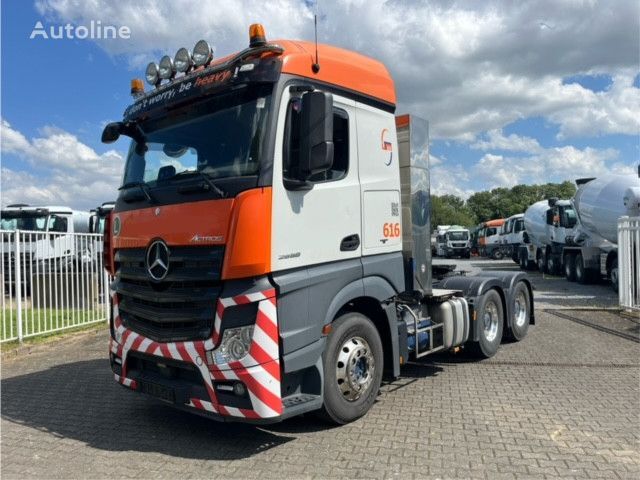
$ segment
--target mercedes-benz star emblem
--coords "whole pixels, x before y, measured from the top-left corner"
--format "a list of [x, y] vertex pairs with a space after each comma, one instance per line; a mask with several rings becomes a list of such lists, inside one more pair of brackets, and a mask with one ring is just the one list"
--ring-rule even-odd
[[166, 244], [161, 240], [157, 240], [149, 246], [146, 257], [147, 271], [153, 280], [160, 281], [164, 279], [168, 273], [169, 269], [169, 250]]

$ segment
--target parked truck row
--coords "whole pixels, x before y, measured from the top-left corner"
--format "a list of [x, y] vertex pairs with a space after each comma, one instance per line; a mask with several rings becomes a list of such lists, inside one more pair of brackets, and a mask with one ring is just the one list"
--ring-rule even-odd
[[524, 215], [525, 232], [520, 251], [520, 264], [523, 269], [537, 268], [543, 272], [554, 274], [563, 274], [567, 280], [582, 283], [589, 283], [603, 278], [610, 282], [614, 289], [618, 290], [618, 278], [617, 223], [619, 218], [625, 216], [638, 216], [640, 212], [640, 179], [634, 175], [621, 175], [610, 174], [595, 178], [580, 179], [576, 181], [578, 188], [573, 198], [566, 200], [552, 199], [538, 202], [528, 208]]

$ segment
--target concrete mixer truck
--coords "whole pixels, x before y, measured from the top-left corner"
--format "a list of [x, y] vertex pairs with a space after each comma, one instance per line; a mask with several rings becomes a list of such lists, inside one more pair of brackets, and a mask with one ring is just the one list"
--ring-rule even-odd
[[571, 235], [577, 221], [577, 217], [571, 201], [553, 198], [548, 200], [539, 201], [530, 206], [524, 214], [524, 224], [523, 243], [520, 247], [519, 259], [521, 268], [529, 269], [537, 267], [541, 272], [550, 273], [559, 273], [562, 265], [563, 252], [567, 237]]
[[563, 253], [564, 272], [567, 280], [587, 283], [603, 276], [609, 280], [616, 292], [618, 288], [618, 253], [617, 244], [618, 238], [617, 227], [618, 219], [623, 216], [640, 216], [640, 178], [635, 175], [619, 175], [609, 174], [595, 179], [591, 178], [577, 180], [578, 189], [572, 201], [579, 220], [572, 232], [567, 237]]

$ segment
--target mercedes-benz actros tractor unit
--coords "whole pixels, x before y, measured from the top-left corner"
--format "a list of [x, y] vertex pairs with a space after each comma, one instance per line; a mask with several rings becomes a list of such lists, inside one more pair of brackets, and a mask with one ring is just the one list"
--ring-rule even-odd
[[533, 320], [533, 294], [527, 275], [521, 272], [472, 277], [450, 277], [435, 285], [431, 279], [429, 170], [427, 123], [409, 115], [395, 117], [396, 98], [393, 80], [383, 64], [356, 53], [325, 45], [299, 41], [267, 41], [261, 25], [251, 25], [249, 48], [214, 62], [210, 46], [204, 41], [147, 67], [146, 78], [154, 87], [146, 93], [140, 80], [132, 81], [133, 104], [125, 110], [124, 120], [107, 125], [102, 136], [107, 144], [126, 134], [131, 141], [117, 203], [109, 217], [104, 249], [106, 264], [113, 275], [110, 329], [110, 363], [117, 383], [182, 408], [218, 419], [271, 423], [314, 410], [335, 423], [347, 423], [365, 414], [373, 404], [384, 376], [396, 377], [407, 360], [464, 346], [487, 358], [495, 354], [504, 336], [522, 339]]

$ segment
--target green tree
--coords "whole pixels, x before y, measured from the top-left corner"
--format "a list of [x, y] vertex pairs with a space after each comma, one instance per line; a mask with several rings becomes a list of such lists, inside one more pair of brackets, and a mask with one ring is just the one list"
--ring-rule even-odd
[[458, 225], [470, 227], [477, 223], [475, 217], [469, 208], [465, 205], [465, 201], [461, 198], [453, 195], [445, 195], [441, 196], [431, 195], [431, 227], [432, 231], [439, 225]]
[[478, 222], [499, 218], [505, 218], [518, 213], [522, 213], [532, 204], [538, 201], [554, 197], [565, 199], [573, 198], [576, 188], [572, 182], [566, 181], [558, 184], [552, 183], [537, 185], [517, 185], [509, 189], [505, 188], [497, 188], [489, 191], [478, 192], [470, 196], [466, 203], [469, 210], [476, 218]]

